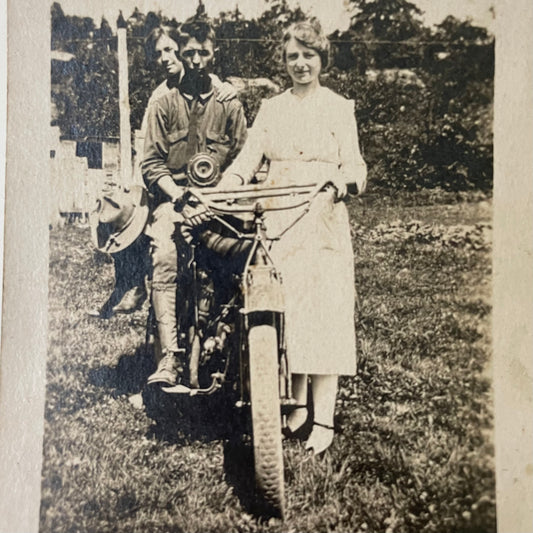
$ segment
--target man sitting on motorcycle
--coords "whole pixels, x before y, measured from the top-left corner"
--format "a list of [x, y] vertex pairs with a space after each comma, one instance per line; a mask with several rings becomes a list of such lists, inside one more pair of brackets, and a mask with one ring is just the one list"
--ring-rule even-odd
[[178, 258], [184, 256], [183, 248], [188, 246], [176, 230], [176, 224], [182, 220], [178, 205], [187, 185], [187, 166], [192, 157], [200, 153], [208, 153], [222, 171], [229, 165], [243, 146], [246, 136], [246, 121], [241, 103], [236, 98], [223, 102], [217, 101], [215, 91], [209, 74], [212, 69], [215, 49], [215, 33], [209, 21], [204, 16], [198, 15], [182, 24], [178, 38], [179, 54], [184, 66], [183, 75], [177, 88], [156, 101], [149, 109], [142, 170], [145, 183], [154, 197], [154, 208], [147, 232], [151, 240], [151, 254], [153, 269], [152, 300], [162, 352], [162, 358], [155, 373], [148, 378], [148, 383], [161, 383], [173, 386], [179, 382], [185, 367], [185, 350], [180, 347], [176, 314], [176, 301], [178, 278]]

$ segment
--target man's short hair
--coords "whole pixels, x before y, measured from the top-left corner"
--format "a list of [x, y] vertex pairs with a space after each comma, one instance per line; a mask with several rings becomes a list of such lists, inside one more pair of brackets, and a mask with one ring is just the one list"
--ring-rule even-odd
[[216, 36], [214, 28], [208, 19], [195, 16], [189, 19], [182, 24], [179, 30], [179, 34], [177, 38], [178, 45], [180, 48], [183, 46], [192, 38], [196, 39], [200, 44], [210, 39], [214, 44], [216, 41]]

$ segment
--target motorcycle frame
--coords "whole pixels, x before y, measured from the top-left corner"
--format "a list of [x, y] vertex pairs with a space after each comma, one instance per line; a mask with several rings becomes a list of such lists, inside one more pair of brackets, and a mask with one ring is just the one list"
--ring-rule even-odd
[[[289, 405], [293, 404], [289, 365], [286, 354], [285, 337], [285, 321], [281, 274], [277, 269], [265, 243], [268, 242], [264, 225], [263, 213], [259, 209], [254, 214], [254, 233], [246, 237], [240, 236], [252, 241], [240, 279], [237, 297], [238, 315], [235, 326], [238, 327], [239, 399], [236, 406], [242, 407], [249, 404], [249, 398], [247, 381], [248, 363], [248, 332], [253, 325], [268, 324], [275, 327], [278, 335], [278, 357], [280, 389], [280, 400], [282, 405]], [[199, 290], [198, 269], [194, 245], [192, 255], [187, 267], [191, 273], [192, 289], [190, 296], [192, 301], [194, 327], [200, 329], [199, 312]], [[211, 376], [213, 380], [210, 386], [205, 388], [192, 388], [185, 391], [192, 395], [209, 395], [220, 389], [225, 381], [231, 358], [234, 354], [230, 353], [226, 359], [226, 365], [223, 373], [216, 373]], [[230, 299], [230, 303], [222, 305], [222, 310], [215, 320], [220, 321], [226, 308], [232, 305]], [[199, 369], [189, 368], [189, 372], [197, 372]]]
[[[312, 201], [325, 186], [326, 182], [317, 185], [293, 185], [289, 187], [273, 187], [266, 189], [260, 186], [242, 187], [233, 191], [222, 191], [215, 189], [188, 189], [181, 202], [183, 204], [192, 198], [204, 207], [209, 214], [214, 217], [239, 238], [253, 241], [240, 278], [238, 301], [240, 318], [235, 324], [239, 329], [238, 334], [239, 392], [240, 398], [237, 402], [237, 407], [249, 405], [249, 398], [247, 381], [248, 369], [248, 333], [253, 325], [268, 324], [275, 327], [278, 335], [279, 397], [281, 406], [294, 407], [296, 403], [292, 396], [291, 375], [286, 351], [285, 336], [285, 318], [281, 274], [277, 269], [266, 244], [279, 239], [309, 211]], [[261, 199], [289, 197], [295, 200], [293, 204], [281, 209], [305, 208], [281, 234], [274, 238], [267, 237], [264, 219], [264, 209], [260, 202]], [[212, 394], [221, 388], [226, 380], [232, 353], [227, 356], [224, 371], [212, 374], [212, 384], [205, 388], [190, 388], [179, 385], [175, 387], [163, 388], [166, 392], [186, 393], [192, 396]], [[191, 296], [194, 307], [194, 328], [200, 328], [199, 319], [198, 269], [193, 246], [192, 256], [187, 266], [190, 270], [193, 287]], [[219, 215], [229, 214], [234, 215], [240, 213], [254, 213], [253, 232], [243, 234], [226, 221]], [[256, 201], [253, 207], [239, 205], [240, 200]], [[224, 313], [230, 307], [232, 298], [229, 304], [222, 305]]]

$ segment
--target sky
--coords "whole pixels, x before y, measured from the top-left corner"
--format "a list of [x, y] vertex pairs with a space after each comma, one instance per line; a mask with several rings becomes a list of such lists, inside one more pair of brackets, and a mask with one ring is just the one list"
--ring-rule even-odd
[[[79, 0], [57, 0], [61, 5], [66, 15], [90, 16], [98, 24], [103, 15], [114, 28], [119, 9], [123, 10], [124, 17], [128, 17], [136, 6], [143, 13], [161, 10], [163, 14], [181, 21], [194, 14], [197, 3], [196, 0]], [[427, 25], [437, 24], [450, 14], [461, 20], [470, 18], [474, 24], [482, 26], [494, 33], [495, 27], [493, 12], [494, 0], [411, 0], [424, 12], [423, 19]], [[348, 4], [347, 0], [289, 0], [289, 4], [295, 6], [298, 2], [304, 10], [308, 10], [320, 20], [326, 32], [330, 33], [336, 29], [345, 30], [349, 23], [349, 14], [345, 8]], [[238, 4], [240, 11], [247, 17], [258, 16], [265, 8], [266, 4], [264, 0], [204, 0], [208, 14], [212, 16], [223, 10], [232, 10]]]

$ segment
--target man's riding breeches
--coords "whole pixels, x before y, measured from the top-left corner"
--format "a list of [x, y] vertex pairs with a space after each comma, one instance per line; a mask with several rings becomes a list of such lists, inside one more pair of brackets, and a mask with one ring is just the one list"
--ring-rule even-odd
[[151, 221], [147, 233], [151, 240], [150, 252], [152, 257], [153, 275], [152, 288], [158, 290], [165, 290], [175, 288], [177, 283], [178, 267], [178, 255], [176, 243], [176, 214], [172, 202], [164, 202], [157, 206], [153, 212]]
[[178, 250], [176, 242], [176, 223], [177, 215], [171, 202], [164, 202], [157, 206], [153, 212], [151, 222], [146, 232], [151, 239], [150, 251], [152, 259], [153, 270], [152, 289], [152, 301], [154, 308], [162, 351], [178, 351], [178, 337], [176, 313], [176, 301], [178, 270]]

